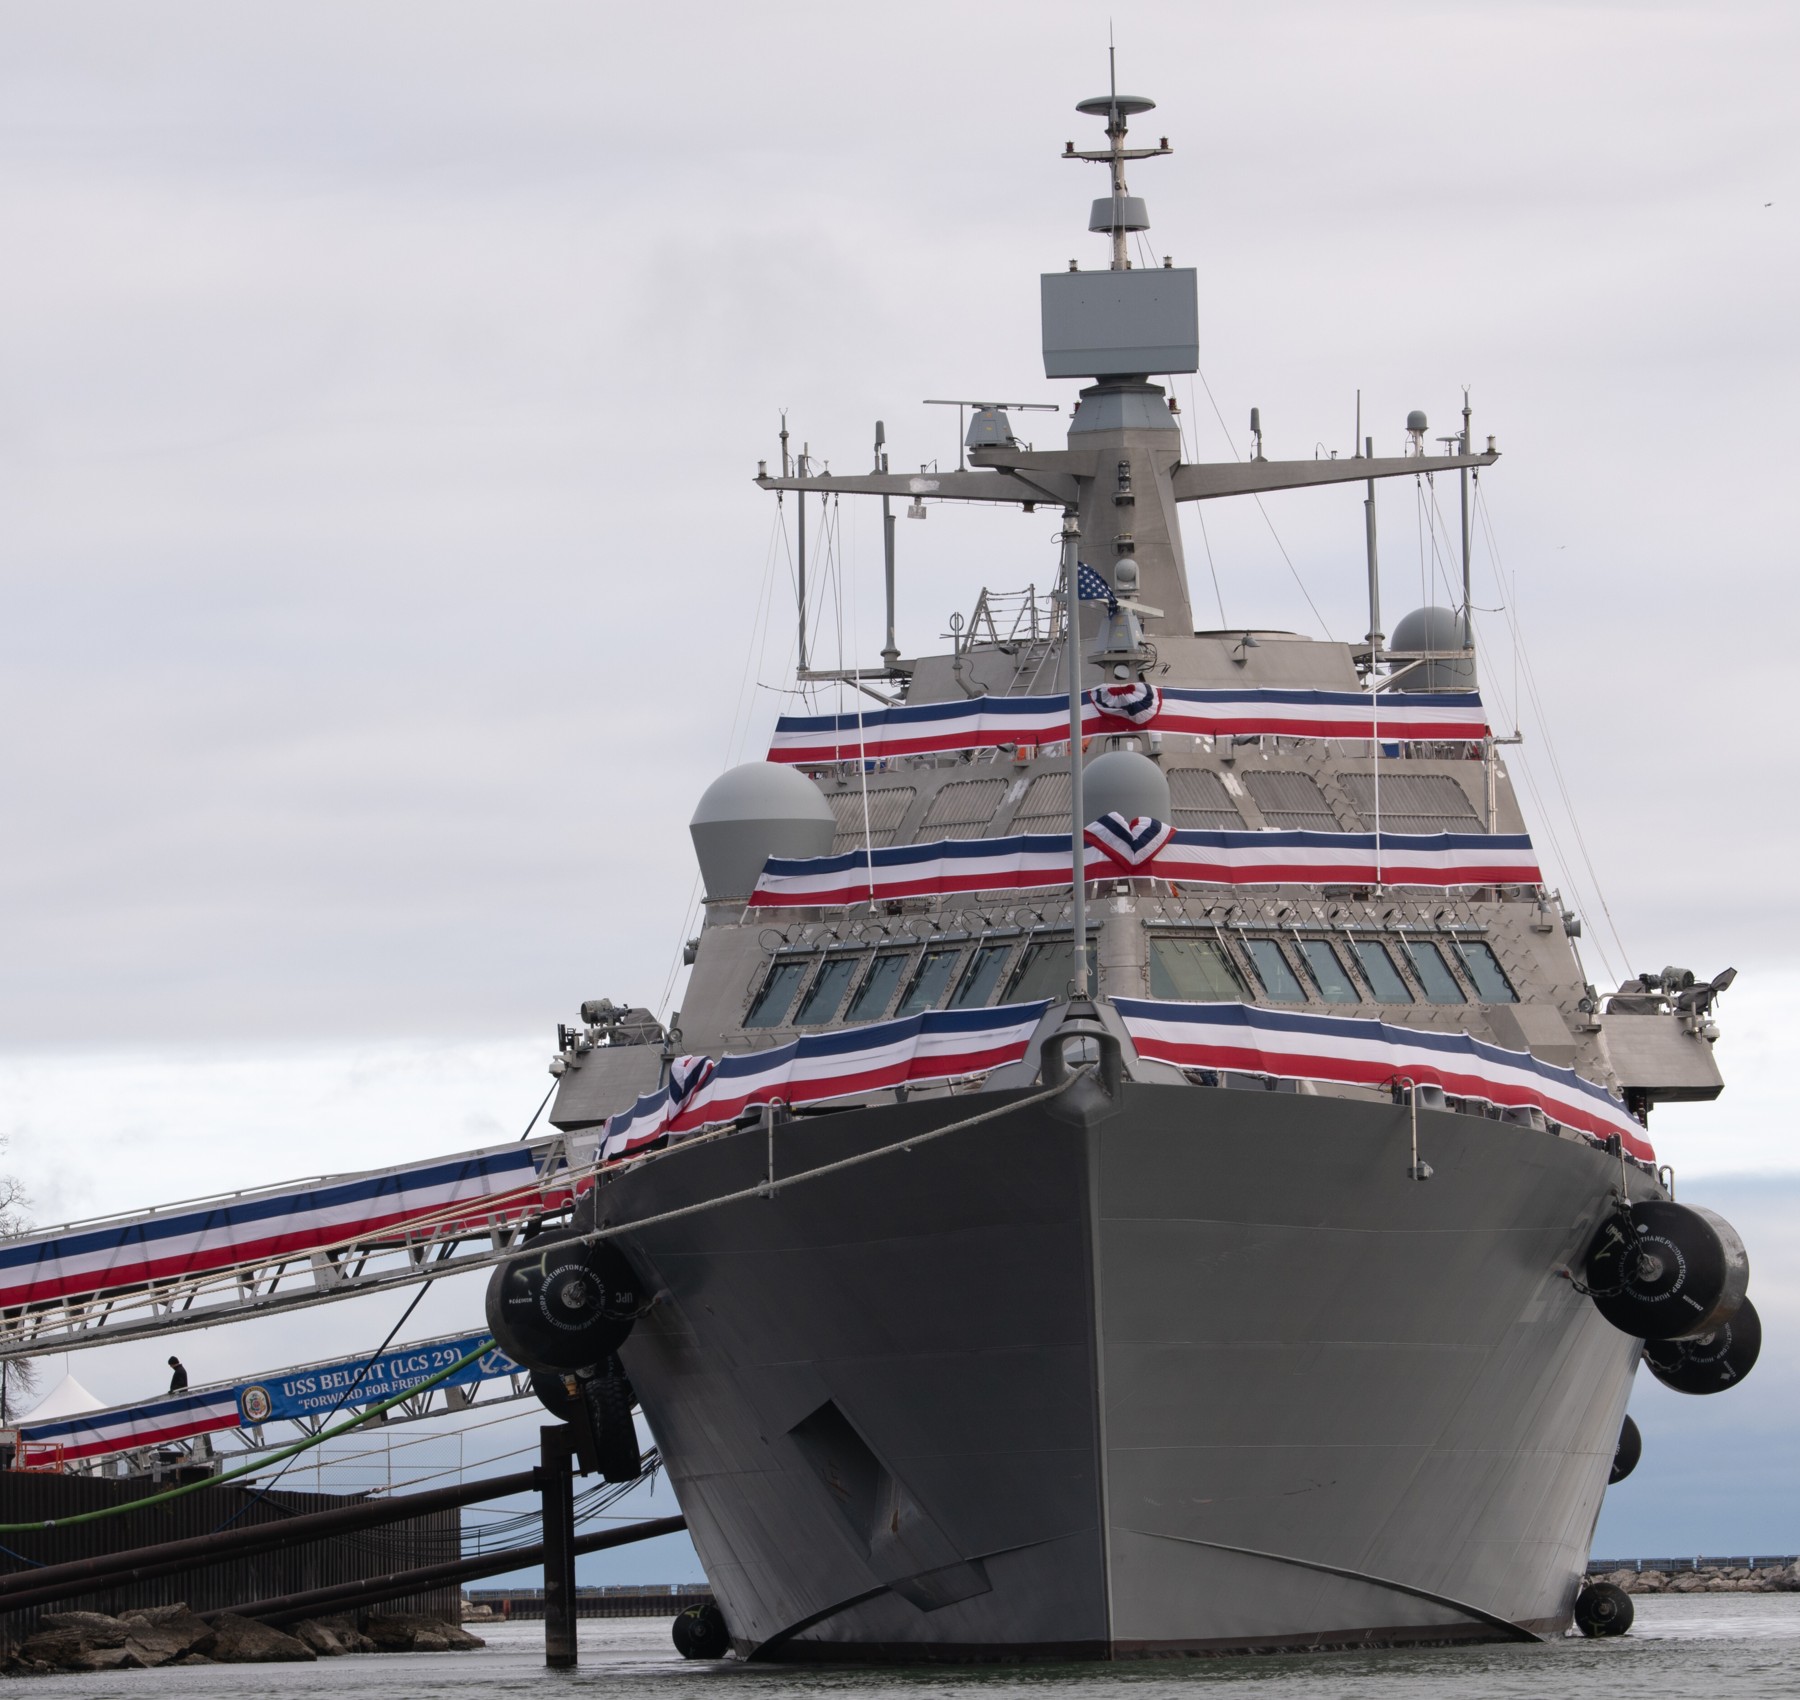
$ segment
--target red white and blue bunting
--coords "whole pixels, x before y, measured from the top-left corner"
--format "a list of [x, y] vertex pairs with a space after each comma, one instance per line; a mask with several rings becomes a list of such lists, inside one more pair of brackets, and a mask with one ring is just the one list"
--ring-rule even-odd
[[177, 1394], [133, 1405], [99, 1410], [37, 1423], [25, 1422], [19, 1433], [19, 1462], [25, 1466], [69, 1462], [166, 1444], [240, 1427], [240, 1412], [236, 1387]]
[[[1116, 816], [1088, 825], [1084, 847], [1084, 880], [1131, 876], [1194, 885], [1437, 886], [1538, 885], [1542, 876], [1527, 834], [1400, 834], [1173, 830], [1146, 816], [1129, 823]], [[1063, 834], [1031, 834], [989, 839], [945, 840], [846, 852], [819, 858], [769, 858], [749, 902], [751, 907], [826, 907], [972, 892], [1054, 888], [1071, 885], [1071, 841]], [[1142, 841], [1152, 848], [1136, 860], [1132, 847]]]
[[[1199, 690], [1132, 683], [1087, 692], [1082, 724], [1084, 738], [1146, 731], [1211, 737], [1264, 735], [1330, 739], [1477, 742], [1488, 734], [1485, 712], [1477, 693], [1363, 693], [1268, 689]], [[856, 713], [780, 717], [768, 760], [791, 765], [880, 760], [914, 754], [1068, 742], [1068, 699], [1059, 695], [1012, 697], [987, 696], [971, 700], [901, 705]]]
[[779, 1101], [790, 1105], [822, 1102], [896, 1087], [984, 1073], [1022, 1059], [1048, 1001], [991, 1008], [926, 1012], [910, 1017], [806, 1036], [779, 1048], [720, 1058], [703, 1084], [675, 1103], [667, 1087], [640, 1097], [632, 1108], [610, 1117], [600, 1146], [602, 1161], [619, 1160], [662, 1138], [729, 1121], [750, 1106]]
[[568, 1182], [539, 1171], [556, 1142], [534, 1142], [475, 1152], [425, 1163], [246, 1193], [129, 1217], [67, 1227], [0, 1243], [0, 1309], [140, 1288], [147, 1282], [186, 1279], [254, 1261], [277, 1262], [355, 1240], [448, 1234], [458, 1227], [539, 1213], [568, 1197]]
[[1537, 1108], [1550, 1120], [1602, 1141], [1616, 1134], [1629, 1154], [1649, 1163], [1655, 1159], [1641, 1124], [1602, 1087], [1566, 1069], [1459, 1034], [1437, 1033], [1395, 1026], [1372, 1019], [1314, 1015], [1232, 1003], [1198, 1004], [1113, 998], [1139, 1056], [1177, 1066], [1385, 1088], [1404, 1082], [1439, 1086], [1446, 1094], [1509, 1108]]

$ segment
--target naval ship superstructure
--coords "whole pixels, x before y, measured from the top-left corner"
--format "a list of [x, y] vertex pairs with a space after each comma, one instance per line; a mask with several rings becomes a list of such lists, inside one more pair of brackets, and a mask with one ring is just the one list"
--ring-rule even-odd
[[[1602, 997], [1577, 958], [1577, 920], [1545, 885], [1477, 683], [1468, 605], [1415, 612], [1382, 632], [1373, 530], [1374, 480], [1446, 474], [1466, 482], [1498, 457], [1463, 430], [1435, 454], [1416, 415], [1399, 454], [1191, 463], [1162, 376], [1197, 366], [1196, 274], [1129, 257], [1149, 218], [1127, 185], [1129, 121], [1153, 103], [1113, 93], [1080, 105], [1104, 123], [1109, 188], [1091, 214], [1111, 264], [1041, 278], [1046, 377], [1082, 383], [1062, 449], [1024, 446], [1005, 406], [975, 405], [959, 470], [828, 475], [784, 451], [756, 482], [801, 510], [841, 496], [881, 498], [887, 517], [891, 635], [878, 667], [809, 671], [802, 628], [801, 677], [861, 705], [787, 718], [771, 756], [722, 775], [693, 817], [706, 901], [678, 1026], [597, 1003], [562, 1034], [554, 1124], [605, 1142], [609, 1162], [578, 1220], [628, 1261], [649, 1298], [619, 1350], [738, 1653], [766, 1659], [1092, 1657], [1519, 1638], [1562, 1632], [1574, 1607], [1645, 1338], [1603, 1315], [1596, 1248], [1620, 1222], [1637, 1281], [1655, 1286], [1649, 1210], [1672, 1209], [1643, 1128], [1656, 1102], [1716, 1096], [1712, 983], [1669, 972]], [[1370, 632], [1354, 644], [1256, 628], [1195, 631], [1177, 514], [1182, 503], [1343, 482], [1369, 484]], [[892, 641], [892, 506], [990, 502], [1062, 519], [1060, 577], [1051, 595], [980, 592], [949, 653], [903, 659]], [[1742, 1280], [1704, 1319], [1713, 1332], [1742, 1302]]]

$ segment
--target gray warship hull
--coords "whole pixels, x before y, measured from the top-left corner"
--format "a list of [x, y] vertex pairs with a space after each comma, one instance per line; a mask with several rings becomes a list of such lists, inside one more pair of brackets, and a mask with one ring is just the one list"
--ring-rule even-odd
[[[1084, 1658], [1482, 1640], [1560, 1631], [1569, 1621], [1639, 1352], [1560, 1273], [1593, 1233], [1620, 1165], [1587, 1143], [1460, 1113], [1421, 1111], [1418, 1135], [1433, 1178], [1410, 1179], [1410, 1115], [1403, 1108], [1301, 1094], [1125, 1083], [1114, 1100], [1091, 1088], [802, 1185], [629, 1232], [619, 1241], [659, 1294], [623, 1355], [738, 1651], [768, 1658], [914, 1659]], [[771, 1139], [757, 1128], [679, 1146], [608, 1180], [589, 1209], [600, 1223], [625, 1223], [752, 1186], [769, 1173]], [[773, 1130], [774, 1174], [791, 1175], [1008, 1101], [990, 1093], [788, 1120]]]

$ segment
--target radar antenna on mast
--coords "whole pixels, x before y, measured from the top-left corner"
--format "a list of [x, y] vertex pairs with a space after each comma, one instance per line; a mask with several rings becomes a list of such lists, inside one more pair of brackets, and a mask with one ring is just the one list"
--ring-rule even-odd
[[1064, 157], [1109, 165], [1111, 173], [1112, 193], [1092, 203], [1089, 231], [1110, 235], [1112, 246], [1111, 270], [1122, 271], [1132, 269], [1125, 242], [1129, 233], [1150, 228], [1145, 201], [1129, 194], [1125, 174], [1125, 162], [1164, 155], [1173, 152], [1166, 136], [1153, 148], [1126, 148], [1129, 117], [1155, 108], [1155, 102], [1146, 97], [1117, 93], [1116, 48], [1109, 44], [1109, 94], [1079, 101], [1076, 111], [1104, 118], [1109, 146], [1105, 151], [1078, 151], [1072, 141], [1066, 143]]

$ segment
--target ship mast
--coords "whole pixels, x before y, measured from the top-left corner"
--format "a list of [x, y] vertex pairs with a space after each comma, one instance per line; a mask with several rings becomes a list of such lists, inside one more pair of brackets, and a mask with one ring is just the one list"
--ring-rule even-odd
[[1111, 195], [1095, 201], [1090, 217], [1090, 231], [1110, 235], [1112, 251], [1111, 271], [1132, 270], [1127, 248], [1128, 234], [1150, 228], [1144, 200], [1130, 195], [1124, 170], [1128, 161], [1157, 157], [1172, 152], [1166, 136], [1153, 148], [1126, 148], [1129, 117], [1154, 109], [1155, 102], [1142, 96], [1118, 95], [1116, 73], [1116, 49], [1109, 46], [1109, 95], [1079, 101], [1076, 111], [1105, 119], [1108, 147], [1103, 151], [1077, 151], [1072, 142], [1066, 144], [1064, 157], [1107, 165], [1111, 179]]

